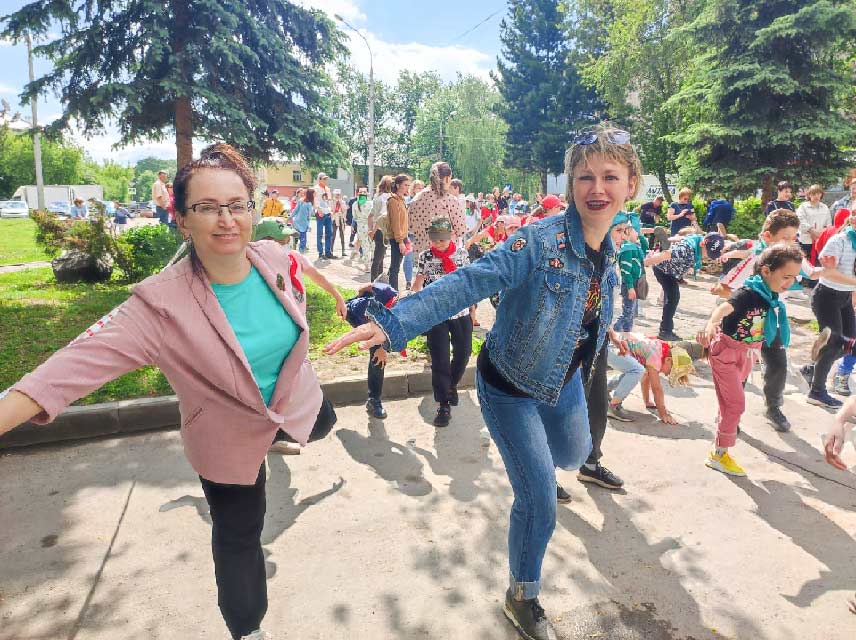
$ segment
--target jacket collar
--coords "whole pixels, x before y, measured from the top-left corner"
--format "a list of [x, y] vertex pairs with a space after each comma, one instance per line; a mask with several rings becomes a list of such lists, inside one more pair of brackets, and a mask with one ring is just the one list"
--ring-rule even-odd
[[[581, 260], [587, 259], [585, 241], [580, 214], [576, 209], [575, 204], [571, 203], [566, 210], [564, 215], [566, 232], [569, 239], [569, 245], [577, 258]], [[602, 244], [607, 259], [611, 258], [615, 253], [615, 249], [611, 240], [610, 234], [608, 230]]]

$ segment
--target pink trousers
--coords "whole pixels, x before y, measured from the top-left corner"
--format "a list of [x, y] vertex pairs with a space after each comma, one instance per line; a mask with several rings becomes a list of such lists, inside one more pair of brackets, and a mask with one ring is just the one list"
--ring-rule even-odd
[[[726, 335], [720, 333], [710, 345], [709, 358], [718, 404], [716, 447], [733, 447], [736, 441], [738, 425], [745, 408], [745, 397], [743, 385], [752, 369], [754, 361], [753, 346], [747, 343], [737, 341]], [[760, 343], [753, 343], [760, 348]]]

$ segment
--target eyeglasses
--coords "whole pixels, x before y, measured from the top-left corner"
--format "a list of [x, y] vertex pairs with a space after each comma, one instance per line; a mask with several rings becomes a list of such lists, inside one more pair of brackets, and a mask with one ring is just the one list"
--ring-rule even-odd
[[221, 204], [214, 202], [202, 202], [191, 205], [190, 209], [194, 212], [206, 216], [219, 216], [223, 208], [227, 208], [233, 217], [249, 215], [255, 210], [255, 202], [251, 200], [247, 201], [238, 201], [226, 204]]
[[[619, 145], [628, 144], [631, 137], [629, 132], [618, 129], [610, 129], [603, 132], [604, 136], [608, 142]], [[573, 144], [578, 145], [591, 145], [596, 143], [600, 134], [595, 131], [589, 131], [578, 134], [573, 140]]]

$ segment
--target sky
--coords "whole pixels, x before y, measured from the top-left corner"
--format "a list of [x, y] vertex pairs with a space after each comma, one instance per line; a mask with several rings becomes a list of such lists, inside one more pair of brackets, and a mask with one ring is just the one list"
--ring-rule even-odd
[[[404, 3], [387, 0], [295, 0], [300, 4], [320, 9], [332, 16], [338, 14], [361, 33], [369, 41], [373, 54], [375, 77], [385, 81], [394, 81], [400, 70], [421, 71], [436, 70], [446, 81], [454, 79], [458, 72], [487, 78], [490, 70], [495, 67], [500, 48], [499, 23], [505, 11], [505, 2], [501, 0], [436, 1], [432, 2]], [[74, 131], [71, 136], [97, 160], [111, 159], [122, 164], [131, 164], [143, 157], [175, 158], [175, 148], [173, 142], [149, 142], [119, 149], [111, 148], [118, 138], [114, 130], [89, 140]], [[0, 40], [0, 96], [11, 104], [13, 111], [20, 110], [29, 120], [31, 107], [19, 105], [19, 95], [28, 78], [26, 45]], [[352, 65], [368, 74], [369, 51], [361, 38], [343, 26], [348, 39]], [[62, 108], [56, 96], [48, 95], [38, 99], [39, 123], [50, 122], [61, 114]], [[28, 3], [17, 0], [0, 0], [0, 17], [10, 14]], [[36, 58], [34, 64], [37, 77], [51, 70], [50, 60]]]

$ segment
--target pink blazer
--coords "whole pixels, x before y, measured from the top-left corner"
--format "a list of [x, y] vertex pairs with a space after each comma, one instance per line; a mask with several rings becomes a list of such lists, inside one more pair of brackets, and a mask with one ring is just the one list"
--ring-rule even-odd
[[269, 407], [265, 406], [245, 355], [204, 273], [195, 276], [188, 257], [135, 286], [129, 299], [11, 388], [31, 397], [45, 410], [32, 420], [43, 425], [53, 420], [66, 406], [120, 375], [146, 365], [158, 365], [179, 397], [183, 446], [188, 460], [199, 475], [216, 483], [252, 485], [278, 428], [282, 428], [297, 441], [306, 444], [321, 405], [322, 391], [308, 357], [309, 331], [305, 315], [305, 294], [302, 301], [291, 281], [289, 251], [271, 240], [250, 243], [247, 256], [301, 330], [298, 340], [284, 363]]

